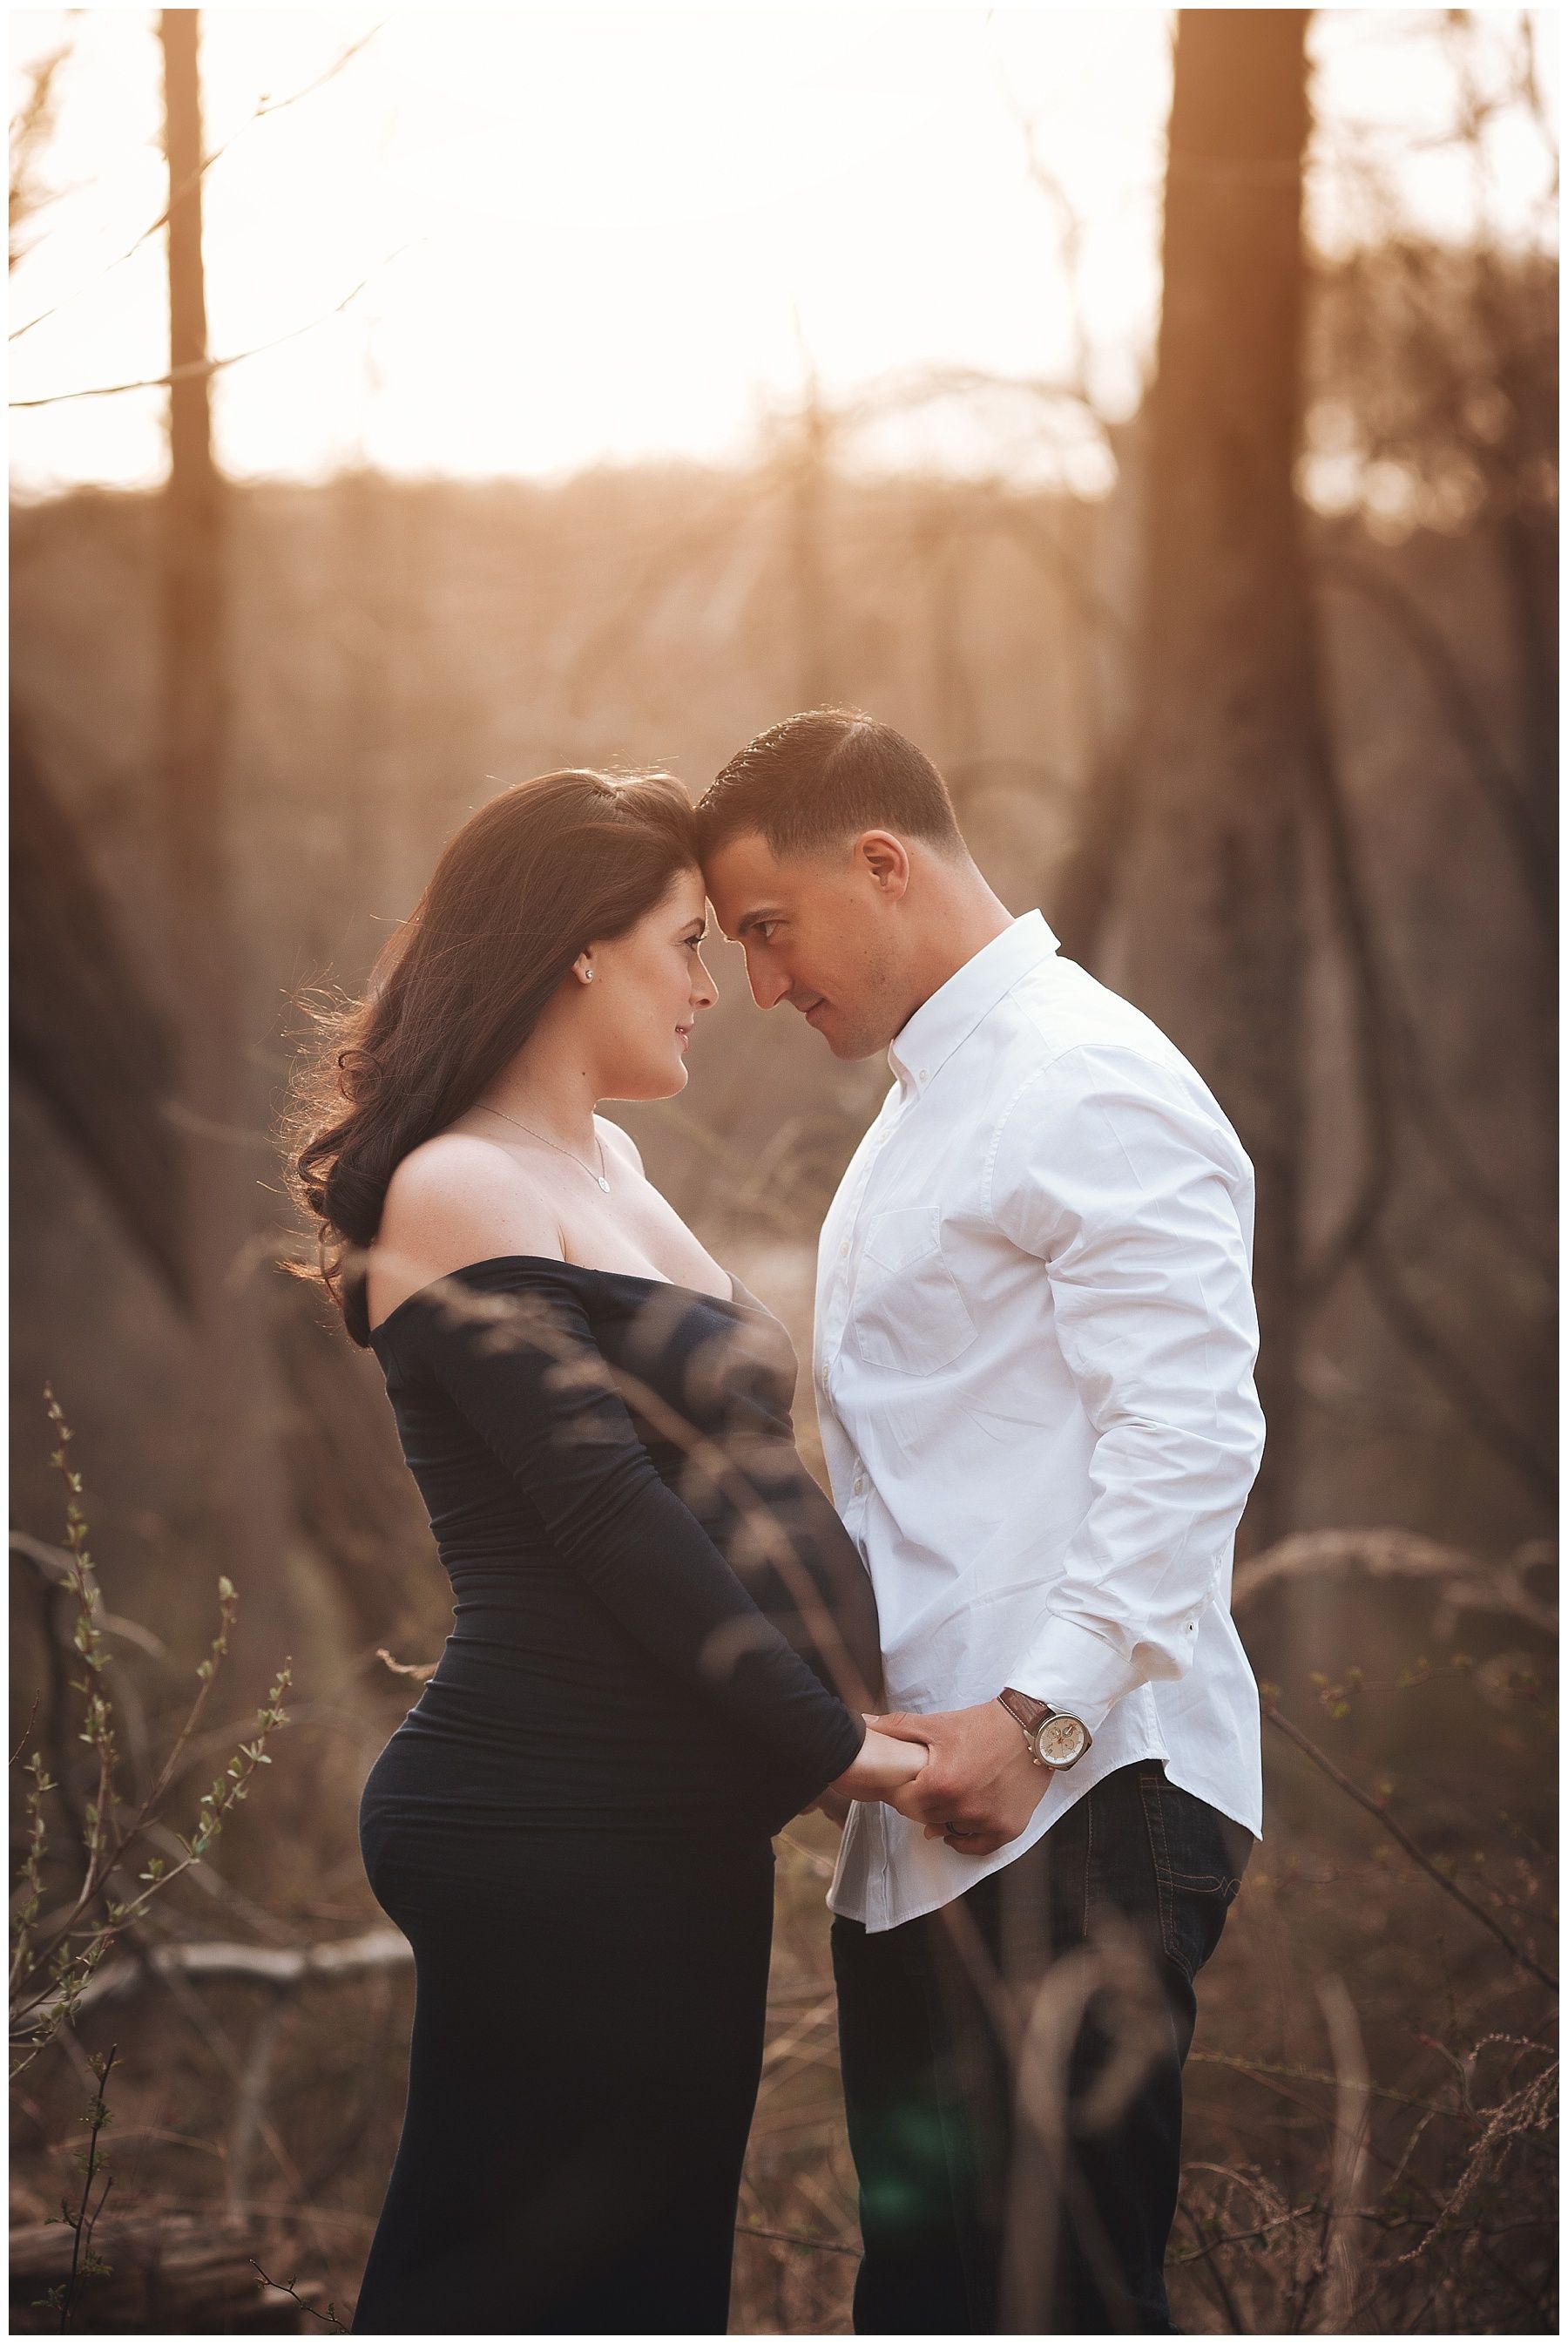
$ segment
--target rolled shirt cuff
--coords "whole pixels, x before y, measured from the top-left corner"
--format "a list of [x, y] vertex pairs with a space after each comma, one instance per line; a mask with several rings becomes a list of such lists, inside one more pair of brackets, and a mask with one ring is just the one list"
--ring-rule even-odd
[[1127, 1661], [1107, 1640], [1075, 1621], [1051, 1618], [1008, 1679], [1012, 1688], [1080, 1719], [1091, 1734], [1097, 1733], [1114, 1703], [1132, 1686]]

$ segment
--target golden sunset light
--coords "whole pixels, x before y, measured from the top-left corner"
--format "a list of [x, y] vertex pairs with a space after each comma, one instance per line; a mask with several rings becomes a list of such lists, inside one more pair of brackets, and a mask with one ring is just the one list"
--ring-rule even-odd
[[25, 2334], [1478, 2337], [1556, 2334], [1560, 1053], [1559, 10], [588, 2], [585, 5], [35, 8], [10, 12], [12, 2330]]
[[[215, 385], [216, 447], [231, 474], [314, 479], [358, 462], [408, 475], [543, 475], [652, 456], [734, 459], [814, 368], [828, 397], [930, 369], [1062, 380], [1073, 369], [1081, 318], [1098, 394], [1121, 416], [1135, 406], [1157, 308], [1161, 128], [1169, 94], [1169, 18], [1152, 9], [849, 7], [392, 9], [218, 8], [204, 13], [203, 78], [215, 163], [206, 184], [209, 316], [216, 355], [259, 350]], [[160, 211], [156, 43], [144, 10], [15, 11], [14, 73], [71, 39], [46, 176], [58, 194], [12, 282], [14, 399], [158, 373], [161, 238], [113, 265]], [[1440, 40], [1394, 15], [1323, 12], [1312, 39], [1323, 116], [1311, 188], [1316, 218], [1334, 243], [1367, 232], [1366, 201], [1351, 165], [1397, 120], [1396, 199], [1422, 227], [1458, 237], [1487, 203], [1509, 235], [1538, 235], [1550, 177], [1506, 115], [1489, 126], [1488, 186], [1437, 138], [1455, 101]], [[136, 393], [15, 415], [13, 476], [27, 494], [80, 479], [139, 484], [161, 475], [159, 396]], [[1031, 415], [1002, 403], [960, 419], [931, 413], [869, 436], [872, 455], [1106, 484], [1102, 454], [1070, 425], [1042, 452]], [[1027, 137], [1081, 226], [1075, 286], [1061, 268], [1059, 196], [1030, 182]], [[1543, 24], [1542, 73], [1554, 71], [1554, 27]]]

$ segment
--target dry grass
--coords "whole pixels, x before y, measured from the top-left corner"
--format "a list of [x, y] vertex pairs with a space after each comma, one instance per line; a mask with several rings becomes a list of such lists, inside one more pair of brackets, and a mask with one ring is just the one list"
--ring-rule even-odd
[[[1199, 2332], [1537, 2333], [1554, 2326], [1554, 1996], [1544, 1980], [1553, 1937], [1553, 1707], [1543, 1682], [1544, 1556], [1524, 1550], [1512, 1569], [1476, 1575], [1474, 1560], [1420, 1547], [1417, 1570], [1393, 1571], [1387, 1533], [1297, 1541], [1239, 1579], [1251, 1645], [1283, 1679], [1269, 1692], [1292, 1730], [1266, 1730], [1268, 1832], [1200, 1992], [1200, 2027], [1190, 2066], [1184, 2196], [1169, 2260], [1173, 2307], [1181, 2328]], [[116, 2046], [107, 2146], [115, 2194], [98, 2244], [113, 2261], [116, 2219], [187, 2242], [205, 2231], [231, 2303], [254, 2256], [272, 2278], [297, 2283], [317, 2329], [351, 2304], [397, 2143], [413, 1994], [408, 1968], [376, 1965], [283, 1987], [255, 1978], [159, 1977], [126, 2001], [88, 2002], [16, 2082], [13, 2215], [34, 2225], [80, 2201], [83, 2116], [98, 2093], [92, 2064]], [[848, 2333], [859, 2237], [839, 2089], [825, 1894], [835, 1834], [815, 1815], [783, 1834], [766, 2065], [743, 2187], [731, 2325], [738, 2333]], [[367, 1654], [311, 1666], [256, 1804], [239, 1811], [204, 1864], [171, 1884], [137, 1943], [296, 1946], [352, 1940], [377, 1923], [352, 1832], [363, 1773], [417, 1687]], [[145, 1632], [122, 1621], [109, 1682], [143, 1769], [179, 1727], [176, 1674]], [[15, 1651], [22, 1681], [46, 1688], [34, 1733], [79, 1814], [99, 1773], [92, 1743], [73, 1742], [68, 1702], [47, 1654], [47, 1604]], [[810, 1307], [807, 1282], [758, 1246], [725, 1257], [799, 1323]], [[91, 2278], [83, 2313], [110, 2319], [114, 2280]], [[54, 1794], [50, 1846], [69, 1845], [67, 1802]], [[1365, 1665], [1310, 1666], [1353, 1648]], [[272, 2297], [267, 2319], [297, 2316], [286, 2298]], [[15, 2324], [38, 2323], [25, 2285]]]
[[[1201, 1988], [1200, 2028], [1190, 2067], [1185, 2189], [1170, 2265], [1179, 2323], [1195, 2332], [1541, 2333], [1553, 2328], [1553, 1997], [1288, 1743], [1271, 1737], [1270, 1828]], [[121, 2208], [220, 2218], [232, 2188], [242, 2079], [266, 2029], [277, 2028], [263, 2128], [250, 2150], [249, 2247], [273, 2278], [296, 2278], [313, 2303], [350, 2304], [398, 2132], [412, 1981], [395, 1970], [277, 1998], [255, 1983], [161, 1988], [124, 2007], [84, 2013], [76, 2033], [35, 2064], [17, 2086], [14, 2212], [41, 2220], [70, 2189], [91, 2082], [84, 2058], [118, 2042], [109, 2149]], [[745, 2179], [732, 2323], [735, 2332], [846, 2334], [858, 2240], [839, 2086], [824, 1894], [831, 1828], [811, 1816], [781, 1841], [768, 2059]], [[1394, 1803], [1422, 1845], [1539, 1958], [1553, 1941], [1548, 1816], [1552, 1716], [1539, 1697], [1484, 1712], [1495, 1730], [1464, 1799], [1435, 1785], [1422, 1801], [1404, 1776]], [[360, 1761], [349, 1742], [306, 1721], [280, 1746], [269, 1834], [225, 1854], [239, 1874], [300, 1836], [267, 1908], [275, 1929], [317, 1938], [347, 1936], [375, 1916], [345, 1835]], [[1311, 1722], [1346, 1761], [1358, 1733], [1442, 1748], [1457, 1699], [1450, 1679], [1363, 1696], [1361, 1713]], [[184, 1930], [244, 1935], [238, 1907], [220, 1916], [185, 1883]]]

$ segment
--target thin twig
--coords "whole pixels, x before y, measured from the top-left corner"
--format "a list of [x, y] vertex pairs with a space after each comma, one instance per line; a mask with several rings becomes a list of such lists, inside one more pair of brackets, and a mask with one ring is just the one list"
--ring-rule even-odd
[[327, 85], [386, 27], [384, 22], [371, 27], [314, 81], [276, 101], [264, 98], [237, 130], [204, 157], [196, 169], [188, 174], [159, 215], [124, 250], [88, 278], [71, 288], [62, 298], [12, 330], [8, 339], [14, 343], [56, 315], [135, 256], [153, 237], [166, 227], [175, 209], [189, 197], [215, 166], [254, 123], [286, 109]]
[[1473, 1369], [1470, 1357], [1421, 1308], [1379, 1234], [1368, 1231], [1358, 1252], [1369, 1290], [1393, 1332], [1451, 1401], [1462, 1420], [1538, 1494], [1555, 1499], [1556, 1475], [1552, 1460], [1518, 1430], [1493, 1400], [1489, 1382]]
[[12, 1754], [9, 1763], [13, 1766], [16, 1764], [32, 1732], [41, 1695], [36, 1690], [33, 1697], [28, 1718], [21, 1737]]
[[1555, 909], [1554, 870], [1548, 844], [1536, 827], [1529, 803], [1516, 785], [1458, 660], [1440, 629], [1405, 587], [1367, 561], [1337, 551], [1319, 562], [1320, 574], [1329, 582], [1348, 589], [1382, 614], [1407, 645], [1441, 705], [1448, 732], [1463, 744], [1476, 784], [1508, 836], [1526, 894], [1550, 931]]
[[188, 361], [156, 377], [75, 389], [33, 399], [13, 399], [8, 403], [13, 410], [39, 409], [85, 399], [116, 396], [140, 390], [168, 389], [180, 380], [213, 376], [227, 369], [281, 348], [314, 331], [347, 309], [380, 272], [410, 248], [407, 244], [387, 257], [334, 306], [280, 337], [223, 358]]
[[737, 2235], [771, 2239], [806, 2248], [859, 2258], [861, 2250], [859, 2247], [843, 2242], [821, 2238], [739, 2222], [735, 2225]]
[[1381, 1825], [1434, 1883], [1465, 1909], [1494, 1936], [1519, 1967], [1535, 1977], [1555, 1995], [1559, 1982], [1505, 1933], [1493, 1916], [1473, 1900], [1458, 1884], [1443, 1874], [1380, 1803], [1345, 1775], [1310, 1738], [1283, 1715], [1273, 1700], [1263, 1698], [1262, 1712], [1271, 1723], [1299, 1748], [1330, 1781]]
[[117, 2046], [112, 2044], [101, 2062], [94, 2061], [97, 2089], [91, 2106], [91, 2126], [85, 2167], [85, 2181], [81, 2213], [74, 2218], [64, 2207], [65, 2218], [74, 2232], [71, 2263], [59, 2304], [61, 2333], [67, 2331], [76, 2301], [85, 2252], [89, 2269], [92, 2266], [91, 2243], [93, 2230], [109, 2193], [113, 2177], [108, 2177], [95, 2210], [90, 2207], [92, 2189], [98, 2170], [97, 2153], [99, 2137], [108, 2117], [106, 2096], [108, 2080], [117, 2056]]
[[[1312, 802], [1326, 854], [1335, 911], [1355, 985], [1356, 1034], [1362, 1102], [1367, 1127], [1366, 1157], [1352, 1207], [1318, 1261], [1302, 1273], [1308, 1308], [1322, 1301], [1351, 1261], [1360, 1259], [1372, 1296], [1392, 1330], [1428, 1371], [1473, 1430], [1533, 1486], [1555, 1494], [1555, 1474], [1471, 1371], [1467, 1361], [1410, 1293], [1407, 1278], [1383, 1244], [1379, 1226], [1394, 1187], [1400, 1156], [1399, 1105], [1403, 1103], [1460, 1192], [1495, 1231], [1503, 1228], [1516, 1249], [1522, 1247], [1508, 1215], [1469, 1158], [1427, 1076], [1413, 1023], [1396, 997], [1376, 939], [1373, 909], [1342, 788], [1327, 750], [1311, 760]], [[1533, 1248], [1523, 1246], [1537, 1270], [1542, 1267]]]
[[1392, 1191], [1398, 1168], [1397, 1073], [1392, 1044], [1386, 975], [1376, 941], [1373, 911], [1345, 798], [1330, 745], [1323, 740], [1308, 760], [1309, 801], [1325, 854], [1334, 914], [1354, 985], [1356, 1052], [1365, 1127], [1365, 1159], [1353, 1201], [1342, 1225], [1318, 1261], [1302, 1269], [1302, 1297], [1308, 1309], [1326, 1297], [1347, 1265], [1368, 1246]]
[[[1304, 2206], [1271, 2219], [1248, 2231], [1222, 2235], [1191, 2253], [1167, 2256], [1167, 2264], [1172, 2267], [1185, 2267], [1205, 2259], [1221, 2249], [1236, 2244], [1255, 2242], [1281, 2228], [1298, 2222], [1318, 2209]], [[1198, 2236], [1202, 2235], [1196, 2220], [1189, 2214]]]
[[1346, 1987], [1336, 1975], [1320, 1981], [1319, 1995], [1328, 2027], [1336, 2072], [1336, 2123], [1332, 2163], [1331, 2213], [1325, 2240], [1329, 2300], [1320, 2323], [1323, 2333], [1346, 2334], [1352, 2328], [1361, 2247], [1354, 2222], [1364, 2181], [1371, 2120], [1370, 2076], [1360, 2022]]
[[[1331, 2072], [1246, 2058], [1240, 2056], [1195, 2049], [1189, 2054], [1189, 2063], [1217, 2066], [1261, 2082], [1287, 2081], [1308, 2082], [1333, 2088], [1338, 2078]], [[1478, 2120], [1460, 2106], [1448, 2107], [1385, 2086], [1367, 2086], [1371, 2097], [1422, 2113], [1428, 2118], [1443, 2117], [1472, 2124]]]
[[[1209, 2262], [1206, 2258], [1211, 2249], [1184, 2258], [1170, 2258], [1188, 2262], [1205, 2262], [1205, 2267], [1201, 2275], [1219, 2299], [1222, 2311], [1231, 2323], [1231, 2333], [1246, 2332], [1246, 2326], [1224, 2273], [1217, 2263]], [[1197, 2238], [1202, 2237], [1200, 2225], [1191, 2208], [1181, 2202], [1180, 2209]]]
[[307, 2312], [340, 2332], [349, 2332], [345, 2323], [337, 2318], [334, 2304], [330, 2300], [324, 2314], [298, 2292], [295, 2281], [282, 2282], [271, 2278], [254, 2257], [247, 2258], [266, 2286], [287, 2294]]

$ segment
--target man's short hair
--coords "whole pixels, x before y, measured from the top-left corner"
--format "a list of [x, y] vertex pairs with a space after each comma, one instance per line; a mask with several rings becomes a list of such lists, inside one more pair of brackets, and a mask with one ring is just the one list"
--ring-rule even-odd
[[950, 855], [963, 852], [963, 844], [945, 783], [932, 763], [910, 740], [859, 712], [833, 709], [796, 713], [759, 734], [725, 765], [696, 808], [699, 847], [704, 859], [738, 836], [759, 832], [777, 859], [819, 852], [869, 828], [925, 841]]

